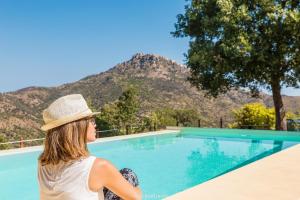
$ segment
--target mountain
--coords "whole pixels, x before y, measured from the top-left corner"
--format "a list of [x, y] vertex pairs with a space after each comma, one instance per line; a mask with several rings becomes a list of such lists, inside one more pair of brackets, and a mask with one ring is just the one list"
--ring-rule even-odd
[[[76, 82], [66, 84], [56, 87], [30, 87], [12, 92], [0, 94], [0, 132], [9, 140], [17, 140], [21, 138], [36, 138], [43, 137], [44, 133], [39, 129], [42, 124], [42, 110], [46, 108], [52, 101], [61, 96], [74, 93], [81, 93], [87, 100], [91, 102], [94, 108], [98, 109], [106, 103], [116, 100], [121, 94], [128, 84], [136, 85], [140, 93], [141, 106], [143, 113], [154, 109], [167, 107], [177, 109], [185, 108], [198, 110], [202, 117], [201, 123], [205, 126], [217, 126], [221, 116], [225, 122], [230, 122], [232, 119], [231, 111], [242, 106], [243, 104], [251, 102], [261, 102], [269, 106], [273, 106], [272, 97], [266, 94], [261, 94], [261, 97], [257, 99], [252, 98], [247, 91], [241, 90], [234, 90], [215, 99], [205, 97], [203, 92], [197, 90], [189, 84], [186, 80], [189, 74], [188, 68], [173, 61], [157, 55], [137, 53], [129, 60], [119, 64], [107, 71], [86, 77]], [[300, 97], [283, 96], [286, 108], [290, 111], [300, 111]]]

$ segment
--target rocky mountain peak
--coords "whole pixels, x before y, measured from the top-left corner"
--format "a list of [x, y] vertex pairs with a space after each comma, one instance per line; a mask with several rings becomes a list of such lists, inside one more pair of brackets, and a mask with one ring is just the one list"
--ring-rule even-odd
[[188, 73], [188, 69], [183, 65], [179, 64], [172, 60], [159, 55], [151, 54], [138, 53], [133, 55], [131, 59], [122, 63], [118, 64], [114, 69], [121, 73], [133, 75], [137, 77], [160, 78], [166, 79], [170, 79], [170, 77], [174, 77], [178, 76], [180, 78], [186, 78], [186, 77]]
[[166, 63], [170, 65], [174, 65], [175, 64], [185, 68], [185, 66], [180, 64], [176, 63], [176, 61], [169, 59], [160, 55], [154, 54], [145, 54], [140, 52], [133, 55], [132, 57], [128, 62], [134, 63], [139, 62], [142, 64], [145, 63], [149, 63], [153, 64], [162, 63], [162, 62]]

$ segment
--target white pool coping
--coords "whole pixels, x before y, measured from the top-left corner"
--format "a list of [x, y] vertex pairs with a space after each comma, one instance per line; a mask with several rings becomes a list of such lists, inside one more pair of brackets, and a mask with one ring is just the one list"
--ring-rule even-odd
[[[148, 136], [159, 135], [169, 133], [177, 133], [180, 131], [178, 130], [172, 130], [166, 129], [168, 130], [154, 131], [142, 133], [133, 134], [129, 135], [124, 135], [116, 136], [101, 138], [95, 139], [97, 140], [88, 144], [90, 144], [107, 142], [119, 140], [123, 140], [133, 138], [143, 137]], [[0, 156], [4, 156], [9, 155], [24, 153], [39, 151], [42, 151], [43, 149], [43, 145], [38, 145], [40, 146], [35, 146], [20, 148], [4, 150], [0, 150]]]

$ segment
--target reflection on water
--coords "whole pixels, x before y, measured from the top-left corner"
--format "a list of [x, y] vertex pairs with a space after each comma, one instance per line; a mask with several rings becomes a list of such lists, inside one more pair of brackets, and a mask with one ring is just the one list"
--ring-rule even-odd
[[102, 143], [100, 145], [96, 143], [91, 144], [89, 145], [89, 149], [95, 153], [99, 153], [112, 150], [112, 149], [115, 151], [120, 148], [124, 150], [129, 149], [130, 151], [134, 150], [138, 151], [143, 150], [155, 150], [162, 146], [166, 145], [170, 145], [176, 142], [176, 137], [174, 137], [173, 133], [170, 134], [156, 135], [140, 137], [114, 141]]
[[189, 184], [194, 185], [204, 182], [210, 179], [218, 176], [238, 168], [255, 161], [266, 156], [279, 151], [283, 149], [283, 142], [281, 141], [268, 142], [259, 140], [249, 140], [247, 144], [245, 141], [240, 141], [236, 140], [234, 144], [230, 141], [226, 146], [226, 140], [207, 139], [203, 142], [202, 146], [192, 151], [188, 157], [189, 166], [187, 169], [187, 174], [190, 178], [189, 179]]
[[[237, 156], [239, 155], [232, 155], [228, 154], [224, 151], [220, 150], [220, 146], [219, 142], [215, 139], [208, 139], [210, 140], [205, 140], [204, 145], [206, 146], [202, 146], [191, 152], [190, 156], [188, 156], [189, 166], [187, 170], [187, 174], [190, 178], [189, 177], [190, 183], [188, 184], [195, 185], [201, 183], [212, 178], [216, 176], [224, 171], [224, 169], [228, 169], [240, 162], [240, 161], [245, 159], [243, 155]], [[206, 149], [206, 152], [201, 150]]]
[[156, 135], [149, 137], [148, 136], [137, 138], [127, 140], [128, 145], [129, 145], [135, 150], [153, 150], [159, 148], [160, 146], [173, 144], [174, 143], [176, 142], [176, 137], [170, 137], [169, 133], [164, 135]]

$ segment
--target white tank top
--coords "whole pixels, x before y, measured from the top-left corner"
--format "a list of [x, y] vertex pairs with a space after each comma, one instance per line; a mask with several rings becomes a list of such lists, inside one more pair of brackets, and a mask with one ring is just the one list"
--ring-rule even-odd
[[103, 189], [98, 192], [94, 192], [89, 189], [88, 181], [90, 172], [96, 157], [90, 155], [89, 157], [75, 161], [66, 163], [62, 162], [56, 165], [51, 165], [41, 166], [39, 162], [38, 167], [38, 177], [40, 193], [40, 199], [43, 200], [104, 200]]

